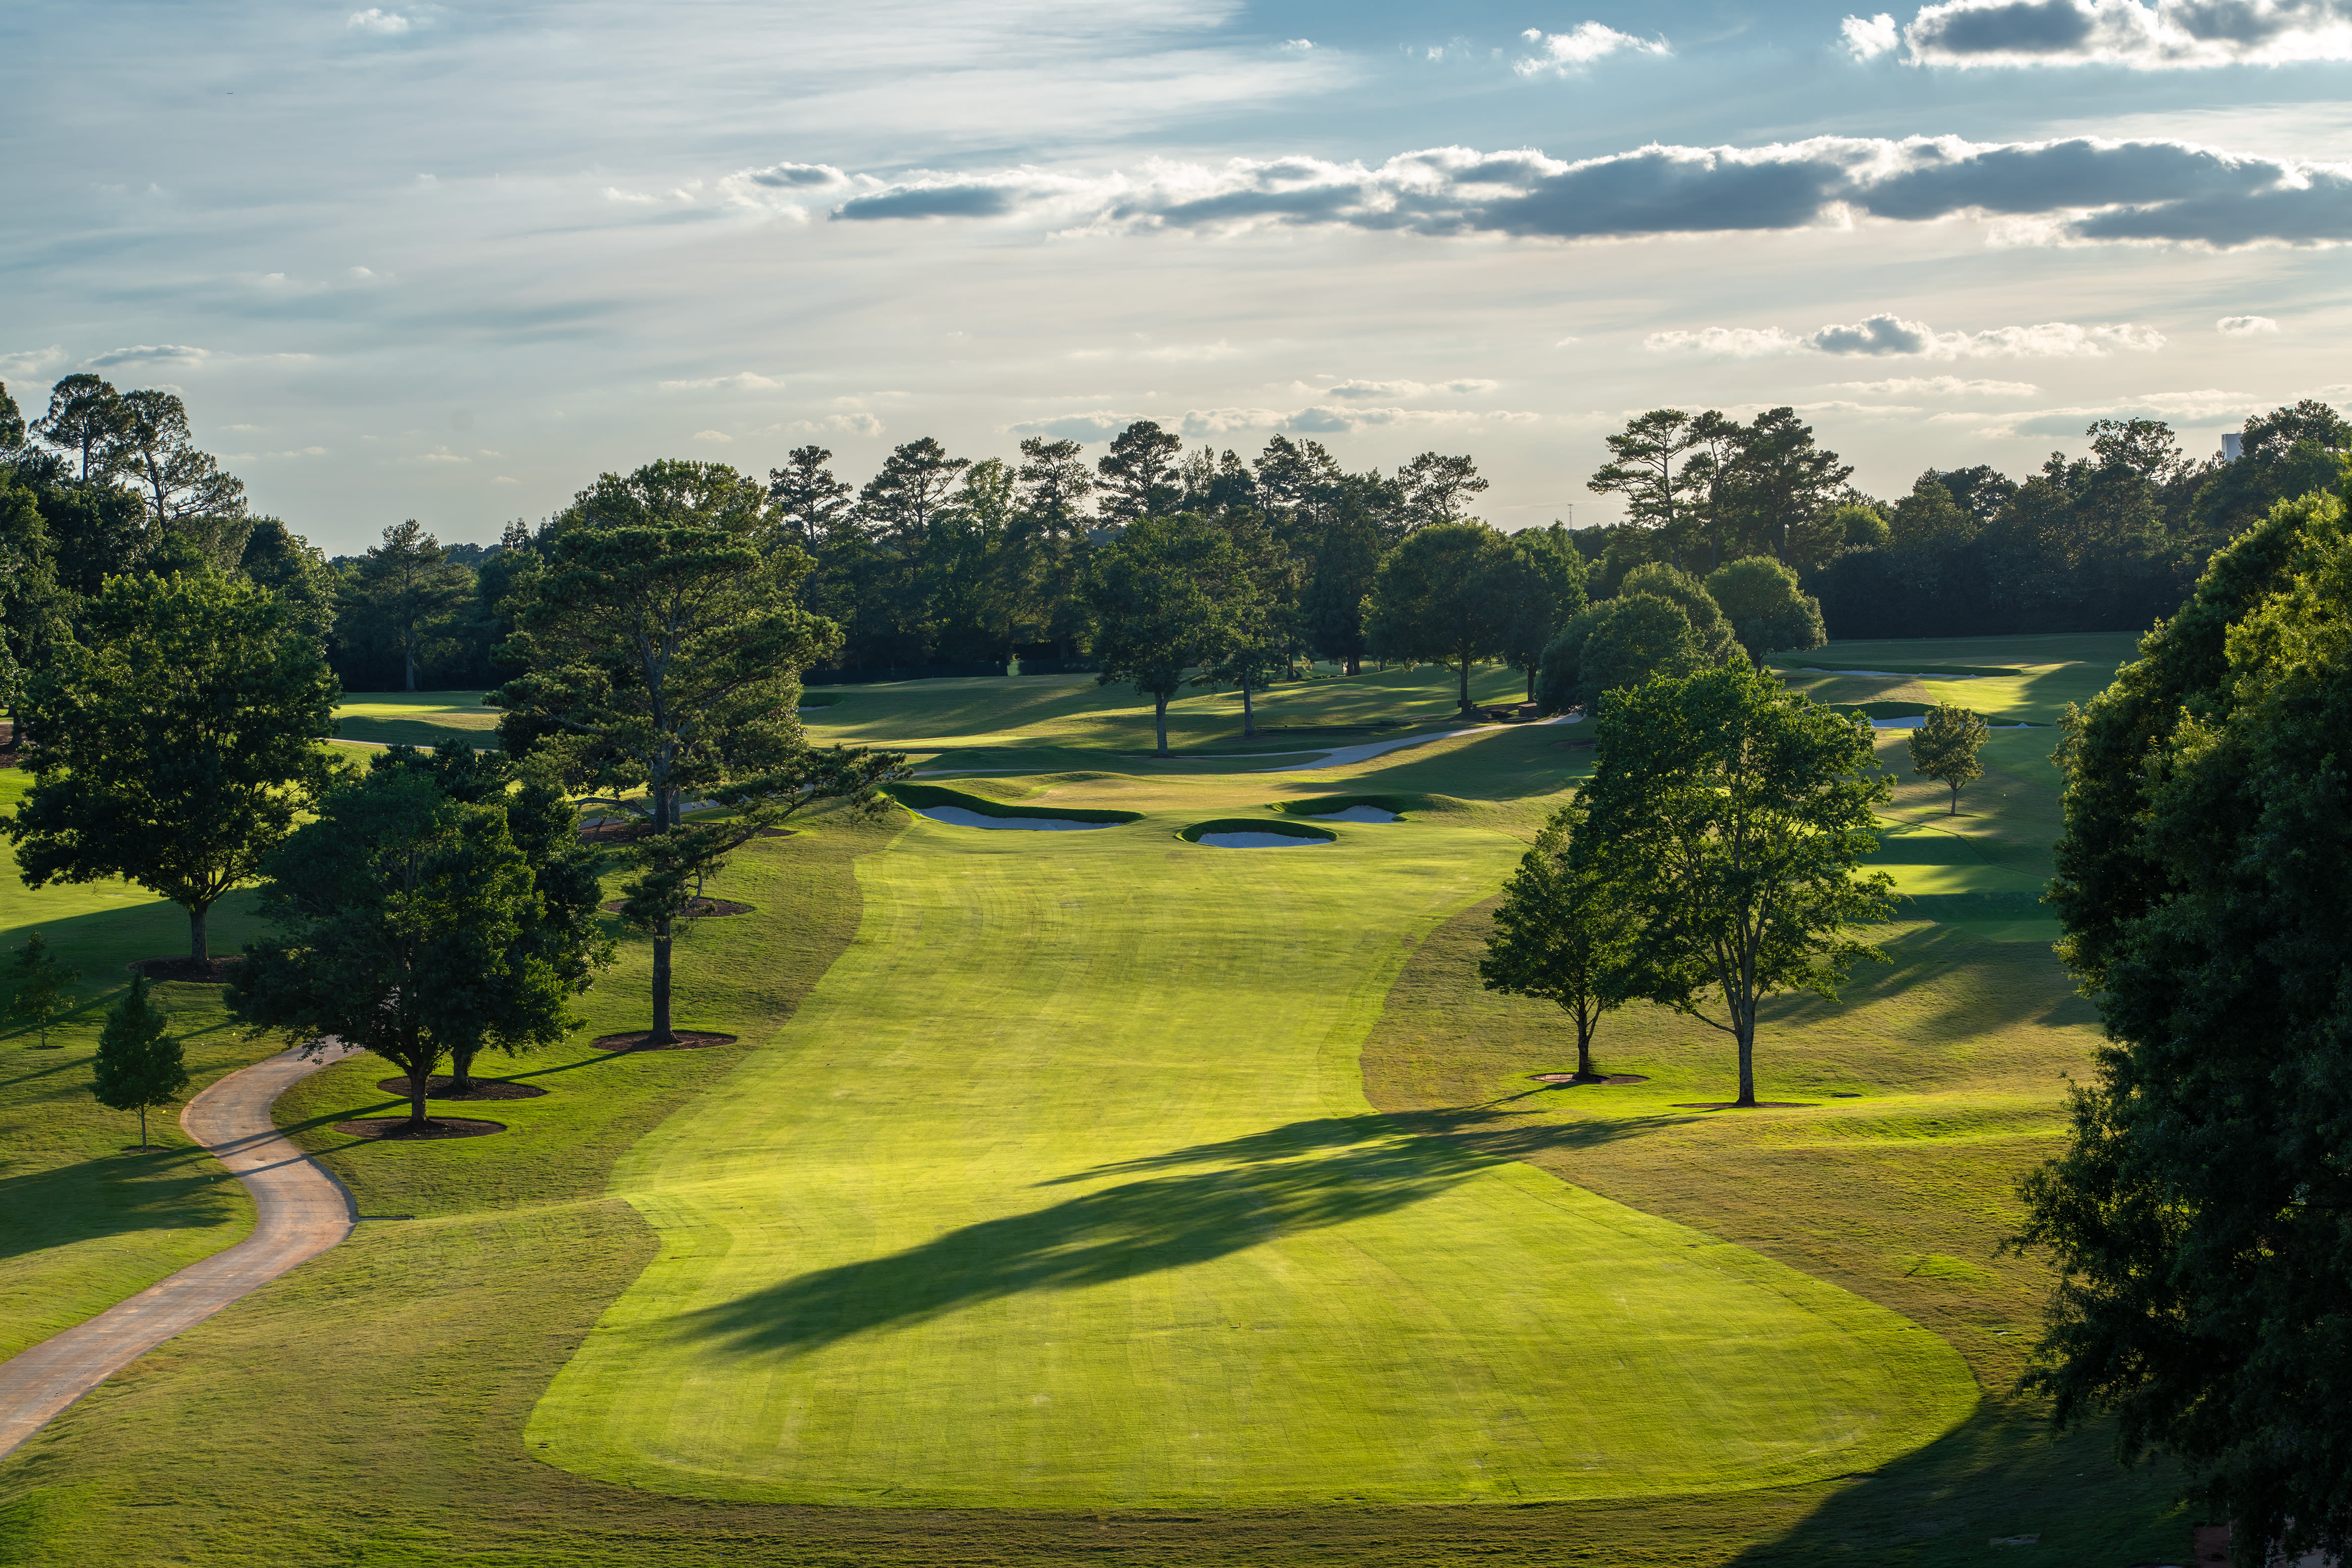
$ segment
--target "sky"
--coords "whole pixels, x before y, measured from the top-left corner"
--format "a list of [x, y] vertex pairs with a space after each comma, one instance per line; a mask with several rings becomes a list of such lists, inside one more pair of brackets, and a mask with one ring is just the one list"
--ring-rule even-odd
[[1498, 527], [1612, 521], [1613, 502], [1585, 489], [1611, 432], [1645, 408], [1799, 408], [1870, 494], [1899, 496], [1923, 469], [1987, 462], [2021, 477], [2105, 416], [2164, 417], [2200, 457], [2252, 413], [2312, 395], [2352, 409], [2352, 0], [1957, 0], [1888, 13], [1808, 4], [1251, 3], [1203, 0], [814, 5], [727, 0], [291, 4], [277, 0], [33, 0], [0, 10], [0, 123], [9, 221], [0, 227], [0, 376], [31, 416], [68, 371], [182, 393], [201, 441], [247, 482], [253, 504], [338, 554], [414, 516], [448, 542], [495, 540], [507, 519], [542, 520], [603, 472], [688, 457], [761, 473], [814, 442], [861, 482], [896, 444], [932, 435], [959, 456], [1012, 458], [1029, 434], [1103, 442], [1133, 417], [1249, 457], [1278, 432], [1321, 440], [1348, 467], [1393, 468], [1421, 451], [1469, 452], [1494, 483], [1481, 505]]

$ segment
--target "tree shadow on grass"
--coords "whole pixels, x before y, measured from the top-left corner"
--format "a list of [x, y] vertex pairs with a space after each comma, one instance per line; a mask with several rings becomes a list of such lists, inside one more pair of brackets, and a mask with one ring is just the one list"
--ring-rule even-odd
[[[234, 1177], [210, 1165], [205, 1150], [191, 1146], [157, 1145], [144, 1150], [133, 1148], [92, 1159], [0, 1178], [0, 1258], [12, 1258], [72, 1243], [137, 1231], [210, 1228], [223, 1221], [216, 1206], [196, 1201]], [[125, 1130], [135, 1137], [135, 1120]]]
[[1396, 1116], [1370, 1115], [1318, 1119], [1052, 1178], [1042, 1188], [1141, 1173], [1141, 1178], [1066, 1199], [1045, 1208], [971, 1225], [897, 1254], [812, 1271], [675, 1320], [676, 1334], [742, 1351], [806, 1355], [865, 1331], [926, 1321], [982, 1303], [1031, 1291], [1078, 1289], [1205, 1262], [1270, 1241], [1405, 1208], [1531, 1152], [1594, 1139], [1596, 1129], [1526, 1121], [1477, 1107]]

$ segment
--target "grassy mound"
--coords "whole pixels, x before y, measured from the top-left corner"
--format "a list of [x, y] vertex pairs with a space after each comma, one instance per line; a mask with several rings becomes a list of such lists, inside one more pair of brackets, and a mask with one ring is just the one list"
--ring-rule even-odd
[[1019, 805], [942, 786], [914, 783], [898, 783], [884, 785], [884, 791], [904, 805], [913, 809], [940, 806], [958, 806], [985, 816], [1012, 819], [1045, 817], [1110, 824], [1120, 824], [1140, 820], [1140, 813], [1108, 809]]
[[1229, 817], [1194, 823], [1180, 828], [1175, 836], [1183, 841], [1198, 844], [1204, 835], [1232, 833], [1263, 834], [1318, 842], [1334, 842], [1339, 836], [1330, 830], [1297, 822], [1264, 817]]

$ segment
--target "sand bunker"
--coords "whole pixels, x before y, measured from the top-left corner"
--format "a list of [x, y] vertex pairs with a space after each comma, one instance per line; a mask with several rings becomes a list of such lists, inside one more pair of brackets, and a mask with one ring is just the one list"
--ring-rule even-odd
[[1336, 841], [1328, 838], [1288, 835], [1276, 832], [1229, 832], [1202, 833], [1194, 842], [1213, 847], [1240, 848], [1299, 847], [1327, 844]]
[[1058, 817], [1036, 816], [998, 816], [986, 815], [965, 807], [944, 805], [911, 807], [919, 815], [934, 820], [956, 826], [979, 828], [1047, 831], [1071, 831], [1107, 828], [1119, 825], [1109, 821], [1085, 821]]
[[1368, 824], [1389, 824], [1402, 820], [1399, 814], [1378, 806], [1364, 805], [1355, 805], [1332, 812], [1305, 814], [1313, 820]]

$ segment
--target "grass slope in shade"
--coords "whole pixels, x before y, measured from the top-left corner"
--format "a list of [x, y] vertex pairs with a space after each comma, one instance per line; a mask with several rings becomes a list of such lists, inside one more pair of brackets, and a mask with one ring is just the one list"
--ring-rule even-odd
[[1171, 840], [1188, 817], [1167, 813], [1126, 828], [1045, 839], [921, 823], [859, 868], [866, 913], [858, 938], [781, 1036], [631, 1152], [615, 1185], [660, 1234], [662, 1254], [597, 1326], [539, 1406], [526, 1437], [549, 1462], [634, 1487], [735, 1500], [919, 1505], [1113, 1507], [1616, 1497], [1758, 1485], [1869, 1467], [1932, 1438], [1966, 1415], [1976, 1393], [1946, 1345], [1892, 1314], [1749, 1252], [1560, 1185], [1510, 1159], [1369, 1113], [1356, 1056], [1408, 943], [1498, 880], [1518, 848], [1501, 835], [1457, 826], [1351, 827], [1317, 854], [1221, 850]]
[[[0, 840], [0, 963], [12, 957], [32, 930], [41, 931], [58, 959], [81, 973], [72, 1011], [50, 1024], [50, 1049], [37, 1049], [39, 1031], [10, 1022], [0, 1029], [0, 1360], [88, 1318], [183, 1268], [242, 1239], [254, 1220], [250, 1196], [179, 1129], [175, 1106], [149, 1114], [149, 1150], [138, 1150], [138, 1117], [101, 1107], [90, 1095], [91, 1062], [106, 1012], [129, 987], [129, 961], [186, 953], [188, 923], [181, 909], [120, 880], [28, 890], [17, 877], [13, 852]], [[273, 1052], [275, 1046], [245, 1039], [221, 1009], [221, 987], [160, 983], [150, 993], [183, 1045], [194, 1094], [221, 1076]], [[256, 932], [247, 894], [217, 905], [210, 925], [217, 951], [231, 951]], [[29, 784], [29, 774], [0, 771], [0, 805], [12, 809]]]
[[503, 713], [482, 706], [480, 690], [428, 692], [347, 692], [335, 710], [336, 739], [371, 746], [410, 744], [428, 749], [446, 741], [457, 740], [479, 748], [495, 749], [499, 744], [495, 731]]

